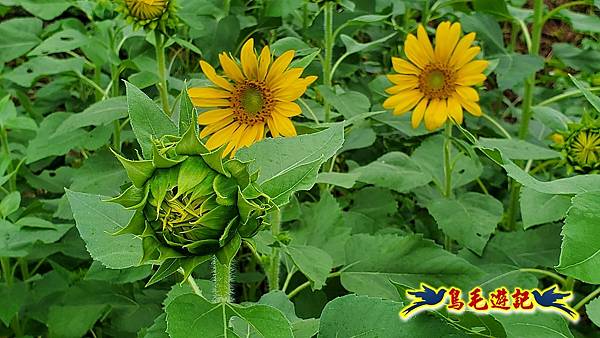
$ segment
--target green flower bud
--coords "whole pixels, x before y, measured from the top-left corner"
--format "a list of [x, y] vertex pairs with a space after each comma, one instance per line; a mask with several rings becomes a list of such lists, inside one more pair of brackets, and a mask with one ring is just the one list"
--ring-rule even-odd
[[152, 160], [131, 161], [115, 153], [125, 168], [132, 183], [121, 195], [110, 200], [136, 212], [127, 226], [117, 234], [132, 233], [142, 238], [144, 251], [142, 263], [162, 264], [170, 259], [169, 266], [181, 267], [188, 271], [212, 255], [217, 254], [230, 244], [239, 245], [240, 238], [250, 238], [267, 225], [263, 218], [273, 205], [268, 197], [262, 193], [255, 183], [256, 175], [249, 175], [246, 164], [234, 159], [223, 162], [220, 149], [210, 153], [198, 139], [193, 126], [183, 137], [167, 136], [154, 141]]
[[563, 147], [564, 151], [566, 154], [566, 159], [572, 170], [582, 173], [596, 173], [600, 168], [600, 127], [592, 127], [586, 126], [572, 130], [565, 140]]
[[175, 0], [118, 0], [116, 9], [124, 18], [128, 23], [133, 25], [137, 29], [142, 28], [148, 30], [153, 30], [159, 27], [163, 31], [175, 28], [178, 22], [177, 15], [177, 8]]

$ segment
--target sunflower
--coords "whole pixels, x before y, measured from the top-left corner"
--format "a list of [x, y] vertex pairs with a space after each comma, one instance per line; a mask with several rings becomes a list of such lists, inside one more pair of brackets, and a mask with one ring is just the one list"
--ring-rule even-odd
[[399, 115], [413, 110], [411, 120], [413, 128], [417, 128], [424, 119], [427, 130], [435, 130], [444, 124], [448, 117], [461, 124], [463, 119], [463, 108], [474, 116], [479, 116], [483, 113], [478, 103], [479, 95], [471, 86], [481, 83], [487, 78], [482, 73], [489, 63], [484, 60], [472, 60], [480, 53], [480, 47], [471, 46], [475, 38], [475, 33], [469, 33], [461, 38], [461, 27], [459, 23], [444, 22], [437, 26], [434, 50], [424, 27], [419, 24], [416, 37], [410, 33], [405, 42], [405, 52], [409, 61], [399, 58], [392, 58], [393, 69], [399, 74], [393, 74], [386, 76], [395, 85], [385, 90], [390, 96], [383, 104], [384, 108], [393, 110], [394, 114]]
[[152, 29], [156, 28], [160, 22], [167, 27], [173, 27], [176, 23], [176, 9], [175, 0], [120, 0], [120, 5], [117, 10], [123, 14], [128, 22], [132, 23], [137, 27]]
[[578, 172], [587, 173], [596, 172], [600, 167], [600, 128], [588, 127], [583, 127], [582, 129], [576, 130], [569, 136], [564, 144], [567, 156], [568, 163]]
[[309, 85], [316, 80], [316, 76], [301, 77], [303, 68], [288, 68], [294, 56], [294, 51], [287, 51], [272, 62], [269, 46], [264, 47], [258, 57], [255, 51], [253, 39], [249, 39], [241, 48], [241, 68], [232, 56], [223, 53], [218, 56], [226, 77], [219, 76], [211, 65], [204, 61], [199, 62], [204, 74], [216, 86], [200, 88], [189, 88], [188, 93], [195, 106], [212, 110], [201, 113], [198, 118], [198, 123], [204, 126], [200, 133], [201, 139], [210, 136], [205, 144], [211, 151], [226, 144], [222, 157], [229, 155], [233, 156], [239, 148], [248, 146], [264, 138], [266, 125], [272, 137], [296, 135], [296, 130], [290, 118], [301, 114], [301, 109], [294, 101], [303, 95]]

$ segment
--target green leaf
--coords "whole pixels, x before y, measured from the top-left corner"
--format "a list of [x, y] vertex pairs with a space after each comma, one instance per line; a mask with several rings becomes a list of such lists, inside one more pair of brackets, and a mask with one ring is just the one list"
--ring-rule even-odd
[[320, 322], [319, 337], [392, 337], [399, 338], [404, 337], [408, 338], [417, 337], [443, 337], [458, 336], [462, 333], [442, 319], [430, 314], [426, 314], [414, 317], [407, 321], [399, 319], [399, 313], [403, 306], [402, 303], [384, 299], [353, 295], [347, 295], [335, 299], [327, 304], [324, 308]]
[[0, 217], [5, 218], [11, 214], [18, 210], [21, 202], [21, 196], [18, 191], [14, 191], [5, 196], [0, 202]]
[[215, 337], [219, 336], [226, 337], [236, 337], [230, 326], [231, 317], [238, 317], [248, 325], [248, 332], [259, 337], [293, 337], [290, 324], [281, 311], [266, 305], [254, 305], [244, 306], [226, 303], [211, 303], [196, 294], [186, 294], [176, 298], [166, 307], [167, 319], [167, 331], [172, 338], [192, 338]]
[[323, 162], [320, 158], [315, 161], [297, 166], [291, 169], [281, 176], [277, 176], [263, 183], [261, 187], [264, 193], [271, 197], [272, 201], [278, 205], [284, 205], [288, 203], [291, 196], [294, 192], [304, 190], [310, 190], [316, 182], [316, 177]]
[[85, 276], [84, 280], [89, 280], [106, 281], [117, 284], [122, 284], [131, 283], [146, 278], [152, 274], [152, 265], [147, 265], [122, 269], [111, 269], [104, 267], [99, 261], [93, 261]]
[[4, 78], [5, 78], [23, 87], [31, 87], [36, 81], [38, 79], [43, 76], [69, 72], [80, 73], [83, 71], [84, 59], [80, 57], [76, 57], [63, 59], [59, 59], [46, 56], [41, 56], [31, 59], [24, 63], [4, 74]]
[[[423, 141], [417, 149], [413, 153], [411, 157], [422, 169], [425, 172], [430, 174], [433, 178], [434, 183], [440, 187], [443, 187], [445, 182], [443, 164], [443, 147], [444, 137], [441, 135], [434, 135]], [[477, 157], [470, 157], [457, 150], [454, 146], [451, 157], [454, 164], [452, 175], [452, 184], [453, 188], [457, 188], [467, 184], [479, 177], [483, 171], [481, 163]]]
[[52, 306], [48, 312], [48, 327], [50, 337], [71, 338], [76, 338], [84, 336], [93, 326], [96, 321], [108, 310], [109, 304], [101, 304], [70, 305]]
[[473, 192], [469, 192], [459, 195], [456, 199], [440, 198], [431, 201], [427, 206], [427, 208], [436, 221], [441, 230], [451, 238], [457, 241], [461, 244], [479, 254], [481, 254], [489, 238], [502, 218], [503, 212], [503, 207], [501, 202], [490, 196]]
[[565, 217], [567, 211], [571, 205], [571, 196], [567, 195], [556, 195], [540, 193], [528, 187], [524, 187], [521, 189], [520, 200], [520, 206], [524, 229], [527, 229], [533, 226], [546, 223], [557, 221]]
[[45, 20], [51, 20], [55, 18], [60, 15], [73, 4], [71, 1], [65, 0], [21, 0], [17, 3], [21, 6], [31, 14], [36, 16]]
[[522, 84], [525, 79], [529, 76], [536, 73], [539, 70], [543, 68], [544, 60], [539, 56], [516, 54], [518, 53], [513, 53], [499, 56], [499, 62], [495, 70], [497, 77], [498, 85], [501, 90], [509, 89]]
[[52, 35], [41, 43], [27, 55], [31, 56], [67, 52], [81, 47], [89, 42], [88, 37], [77, 30], [73, 29], [65, 29]]
[[346, 52], [345, 55], [349, 55], [370, 49], [388, 40], [396, 35], [396, 33], [392, 33], [382, 38], [366, 43], [361, 43], [355, 40], [351, 37], [347, 35], [343, 34], [340, 35], [340, 39], [346, 48]]
[[581, 70], [592, 73], [600, 70], [600, 65], [594, 61], [600, 59], [600, 51], [591, 49], [584, 50], [568, 43], [554, 43], [552, 46], [552, 52], [553, 56], [560, 60], [567, 66], [577, 70]]
[[265, 15], [271, 17], [284, 17], [291, 13], [298, 8], [303, 5], [303, 0], [289, 0], [287, 1], [276, 1], [268, 2], [264, 10]]
[[588, 101], [596, 110], [596, 111], [600, 113], [600, 98], [595, 95], [587, 88], [583, 85], [584, 84], [573, 77], [573, 76], [569, 74], [569, 76], [572, 81], [584, 95]]
[[311, 318], [304, 320], [298, 317], [295, 310], [294, 305], [283, 291], [275, 290], [263, 295], [257, 303], [271, 306], [281, 311], [292, 325], [293, 334], [295, 338], [312, 338], [318, 333], [319, 327], [319, 319]]
[[598, 327], [600, 327], [600, 297], [597, 297], [588, 303], [585, 308], [588, 316], [591, 321]]
[[532, 109], [534, 113], [534, 118], [542, 123], [552, 130], [561, 131], [561, 130], [566, 131], [568, 128], [568, 124], [572, 123], [571, 119], [559, 111], [549, 107], [543, 106], [533, 106]]
[[572, 206], [569, 210], [566, 218], [562, 233], [563, 239], [559, 264], [556, 268], [559, 272], [591, 284], [600, 284], [600, 252], [600, 233], [596, 227], [600, 222], [600, 192], [587, 192], [575, 196], [572, 201]]
[[0, 285], [0, 299], [2, 299], [2, 305], [0, 308], [0, 319], [7, 328], [10, 324], [15, 315], [16, 315], [25, 303], [27, 298], [27, 285], [22, 282], [18, 281], [10, 286], [4, 283]]
[[407, 192], [417, 187], [425, 185], [431, 182], [432, 178], [430, 174], [422, 170], [410, 157], [403, 153], [399, 152], [389, 152], [367, 165], [353, 170], [351, 173], [359, 175], [358, 181], [365, 183], [372, 184], [379, 187], [389, 188], [402, 193]]
[[600, 33], [600, 18], [595, 15], [588, 15], [564, 9], [560, 11], [560, 15], [564, 16], [570, 21], [572, 26], [574, 30], [578, 31], [596, 33]]
[[322, 172], [317, 175], [316, 183], [320, 183], [329, 184], [345, 188], [350, 189], [354, 186], [359, 176], [358, 174], [352, 173], [328, 172]]
[[80, 113], [74, 114], [65, 119], [62, 123], [56, 130], [52, 136], [56, 136], [60, 134], [69, 132], [75, 129], [90, 126], [98, 126], [107, 125], [115, 120], [123, 118], [127, 116], [127, 102], [125, 97], [121, 96], [100, 101], [91, 105]]
[[197, 114], [195, 109], [188, 94], [186, 85], [180, 93], [179, 108], [179, 135], [184, 135], [191, 126], [195, 132], [195, 127], [197, 123]]
[[152, 155], [152, 139], [158, 139], [162, 136], [167, 135], [178, 135], [178, 129], [168, 116], [160, 109], [158, 105], [139, 89], [130, 83], [126, 82], [128, 111], [131, 121], [131, 125], [142, 150], [144, 158], [150, 158]]
[[25, 17], [21, 18], [15, 18], [3, 21], [0, 25], [0, 62], [7, 62], [25, 54], [39, 43], [42, 40], [38, 37], [42, 31], [42, 21], [36, 18], [30, 17]]
[[480, 12], [489, 13], [501, 18], [512, 18], [508, 10], [507, 5], [505, 0], [474, 0], [473, 3], [475, 11]]
[[423, 239], [421, 235], [413, 235], [402, 237], [394, 235], [377, 235], [355, 234], [347, 241], [345, 246], [347, 269], [341, 275], [342, 285], [348, 290], [358, 294], [391, 299], [398, 299], [398, 291], [391, 281], [410, 287], [417, 287], [422, 281], [433, 286], [452, 285], [459, 287], [469, 286], [472, 281], [483, 276], [483, 271], [461, 258], [443, 249], [430, 240]]
[[333, 267], [333, 261], [330, 255], [317, 247], [302, 245], [290, 245], [283, 248], [286, 254], [287, 254], [296, 266], [312, 283], [312, 290], [320, 290], [325, 284], [328, 275]]
[[503, 34], [499, 24], [492, 16], [481, 13], [475, 13], [471, 15], [461, 15], [460, 17], [464, 32], [477, 32], [477, 38], [482, 40], [485, 44], [483, 49], [486, 50], [486, 54], [506, 54], [506, 51], [504, 47], [504, 43]]
[[540, 160], [551, 159], [560, 157], [560, 153], [551, 149], [533, 144], [523, 140], [513, 139], [479, 138], [479, 143], [486, 147], [499, 149], [506, 158], [513, 160]]
[[339, 94], [335, 93], [327, 86], [322, 85], [317, 87], [320, 94], [324, 97], [325, 101], [332, 105], [333, 107], [347, 119], [349, 119], [362, 113], [368, 112], [371, 106], [371, 104], [368, 97], [361, 93], [354, 91], [350, 91]]
[[494, 314], [493, 317], [501, 323], [505, 329], [507, 338], [534, 337], [550, 337], [573, 338], [573, 336], [569, 329], [567, 322], [561, 314], [541, 312], [534, 312], [532, 313], [510, 313], [505, 315], [499, 314]]
[[86, 247], [94, 259], [99, 261], [108, 268], [119, 269], [137, 266], [142, 258], [142, 241], [131, 234], [117, 236], [111, 235], [125, 227], [133, 215], [133, 211], [126, 210], [119, 205], [102, 201], [107, 197], [71, 191], [66, 188], [66, 194], [70, 203], [79, 233], [86, 243]]
[[115, 152], [111, 149], [111, 150], [115, 156], [123, 166], [129, 178], [137, 188], [142, 188], [147, 180], [151, 177], [155, 170], [154, 166], [153, 161], [149, 160], [134, 161], [127, 159], [120, 155]]

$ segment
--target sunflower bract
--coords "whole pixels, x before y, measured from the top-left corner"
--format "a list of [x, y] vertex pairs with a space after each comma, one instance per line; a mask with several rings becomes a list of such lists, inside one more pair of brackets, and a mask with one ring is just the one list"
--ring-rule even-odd
[[117, 11], [123, 15], [126, 21], [133, 25], [136, 28], [142, 28], [152, 30], [160, 26], [161, 30], [165, 30], [168, 28], [174, 28], [177, 23], [177, 6], [175, 0], [117, 0]]

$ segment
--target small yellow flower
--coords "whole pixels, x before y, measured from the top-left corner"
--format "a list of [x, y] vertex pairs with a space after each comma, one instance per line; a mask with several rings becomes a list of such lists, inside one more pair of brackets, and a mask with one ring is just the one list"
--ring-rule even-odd
[[162, 15], [166, 10], [170, 0], [125, 0], [126, 5], [129, 9], [131, 15], [139, 19], [144, 20], [149, 20], [156, 19]]
[[211, 135], [205, 145], [211, 150], [226, 144], [223, 156], [231, 153], [232, 158], [238, 149], [248, 146], [265, 138], [265, 124], [272, 136], [296, 136], [296, 130], [290, 118], [301, 114], [301, 109], [294, 101], [303, 95], [309, 85], [316, 80], [316, 76], [301, 77], [303, 68], [288, 68], [294, 56], [294, 51], [287, 51], [272, 62], [269, 46], [265, 46], [258, 57], [255, 51], [253, 39], [249, 39], [243, 46], [241, 52], [241, 68], [233, 58], [225, 53], [218, 55], [226, 77], [219, 76], [211, 65], [203, 61], [199, 62], [206, 77], [216, 86], [201, 88], [189, 88], [188, 93], [195, 106], [213, 109], [199, 114], [198, 123], [205, 126], [200, 133], [201, 138]]
[[127, 22], [131, 23], [137, 28], [155, 29], [160, 25], [161, 29], [172, 28], [176, 25], [177, 21], [176, 13], [177, 7], [174, 0], [118, 0], [118, 4], [117, 11], [122, 13]]
[[550, 135], [551, 140], [556, 144], [560, 145], [564, 143], [565, 140], [563, 135], [559, 133], [552, 133], [554, 134]]
[[387, 77], [394, 85], [385, 91], [391, 95], [383, 104], [384, 108], [393, 110], [394, 114], [399, 115], [407, 112], [414, 108], [411, 118], [412, 127], [417, 128], [423, 119], [428, 130], [434, 130], [442, 126], [449, 117], [460, 124], [463, 120], [463, 108], [476, 117], [483, 114], [478, 103], [479, 96], [476, 90], [470, 87], [484, 81], [486, 77], [482, 72], [488, 66], [488, 61], [482, 60], [472, 60], [480, 53], [480, 47], [471, 46], [475, 38], [475, 33], [469, 33], [461, 38], [461, 27], [459, 23], [443, 22], [437, 27], [435, 41], [435, 50], [432, 45], [423, 26], [419, 25], [416, 37], [410, 33], [405, 42], [405, 52], [409, 61], [399, 58], [392, 58], [393, 69], [399, 74], [392, 74]]
[[587, 173], [600, 169], [600, 128], [586, 128], [584, 127], [571, 134], [568, 138], [565, 144], [565, 149], [567, 153], [567, 160], [572, 167], [577, 171]]

